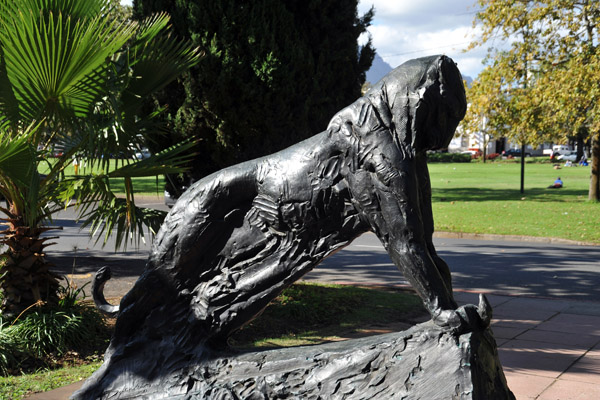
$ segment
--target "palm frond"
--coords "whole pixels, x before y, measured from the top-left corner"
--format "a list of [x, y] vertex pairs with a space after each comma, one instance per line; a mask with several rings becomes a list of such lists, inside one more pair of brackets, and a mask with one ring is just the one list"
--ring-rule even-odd
[[166, 29], [170, 18], [168, 14], [163, 12], [164, 13], [158, 13], [151, 16], [142, 21], [133, 42], [133, 46], [137, 46], [142, 45], [146, 42], [151, 40], [154, 38]]
[[29, 141], [32, 132], [14, 137], [7, 131], [0, 130], [0, 176], [11, 181], [15, 184], [26, 188], [30, 185], [31, 177], [35, 169], [36, 162], [36, 157], [35, 150]]
[[[184, 143], [137, 162], [129, 162], [113, 171], [109, 171], [108, 156], [116, 152], [128, 153], [145, 145], [144, 134], [158, 131], [162, 127], [141, 111], [144, 99], [176, 78], [179, 74], [198, 62], [199, 53], [186, 42], [177, 41], [165, 34], [169, 19], [166, 14], [158, 14], [142, 23], [121, 22], [110, 16], [117, 2], [111, 0], [0, 0], [0, 128], [4, 135], [0, 148], [0, 190], [10, 195], [20, 210], [28, 210], [18, 214], [33, 225], [50, 216], [60, 205], [76, 203], [81, 216], [97, 235], [117, 233], [117, 246], [123, 245], [131, 238], [143, 233], [144, 226], [155, 232], [165, 213], [135, 207], [132, 178], [181, 172], [194, 154], [189, 154], [194, 142]], [[83, 154], [103, 166], [101, 173], [64, 179], [62, 175], [72, 156]], [[37, 165], [43, 162], [42, 153], [36, 150], [37, 143], [61, 143], [66, 154], [53, 160], [46, 176], [37, 175]], [[126, 183], [126, 197], [122, 199], [115, 196], [109, 185], [110, 178], [123, 178]], [[31, 133], [29, 140], [22, 139], [19, 132], [34, 121], [42, 121], [43, 125]], [[4, 167], [13, 167], [13, 172], [4, 173]]]
[[135, 24], [119, 25], [99, 15], [91, 19], [76, 19], [67, 14], [50, 12], [46, 19], [41, 11], [33, 9], [25, 9], [10, 18], [1, 18], [0, 41], [3, 47], [7, 76], [13, 88], [16, 99], [21, 106], [21, 116], [30, 119], [37, 119], [40, 115], [73, 116], [85, 116], [104, 92], [104, 75], [106, 67], [106, 59], [120, 49], [135, 32]]
[[89, 214], [83, 224], [83, 226], [89, 226], [93, 236], [96, 237], [96, 243], [103, 237], [103, 244], [106, 244], [110, 236], [114, 234], [115, 240], [115, 248], [126, 248], [128, 243], [132, 243], [139, 246], [140, 240], [145, 242], [146, 236], [143, 229], [148, 229], [151, 235], [155, 235], [160, 227], [167, 213], [164, 211], [154, 209], [138, 207], [132, 207], [126, 199], [114, 197], [110, 202], [104, 203], [96, 208]]
[[7, 75], [3, 53], [0, 46], [0, 129], [7, 130], [10, 126], [15, 131], [19, 120], [19, 110], [18, 103]]
[[0, 192], [7, 200], [14, 210], [15, 214], [19, 215], [23, 222], [29, 226], [37, 226], [40, 222], [49, 218], [50, 214], [56, 210], [51, 208], [57, 199], [53, 194], [52, 181], [48, 181], [37, 172], [37, 167], [39, 159], [39, 154], [32, 143], [32, 138], [39, 127], [38, 123], [25, 128], [25, 132], [16, 134], [12, 132], [0, 130]]
[[152, 235], [156, 233], [165, 217], [166, 213], [162, 211], [144, 208], [135, 206], [132, 194], [128, 194], [126, 198], [117, 198], [110, 189], [108, 176], [104, 174], [98, 174], [71, 178], [61, 183], [63, 199], [73, 199], [75, 203], [84, 227], [90, 227], [90, 233], [98, 243], [101, 239], [105, 245], [111, 235], [115, 235], [115, 249], [126, 248], [128, 243], [139, 244], [139, 240], [145, 240], [145, 228]]
[[9, 12], [15, 14], [19, 9], [41, 10], [46, 15], [51, 12], [59, 12], [66, 15], [70, 15], [75, 18], [90, 18], [95, 16], [108, 9], [111, 4], [111, 0], [21, 0], [17, 1], [11, 0], [4, 0], [0, 2], [0, 9], [5, 15]]
[[149, 95], [163, 88], [188, 69], [197, 64], [200, 58], [200, 54], [198, 48], [193, 48], [190, 42], [182, 40], [177, 40], [169, 34], [165, 28], [169, 17], [165, 14], [157, 14], [143, 22], [127, 53], [123, 53], [120, 57], [127, 61], [120, 61], [129, 67], [130, 73], [126, 83], [126, 87], [121, 99], [124, 115], [130, 115], [138, 110]]
[[[186, 163], [196, 155], [189, 151], [196, 145], [196, 141], [187, 141], [167, 149], [146, 159], [128, 163], [108, 173], [90, 174], [74, 177], [70, 177], [60, 182], [61, 192], [60, 200], [66, 203], [73, 201], [80, 217], [84, 220], [83, 225], [91, 227], [91, 233], [97, 242], [102, 238], [105, 245], [110, 235], [115, 235], [116, 248], [126, 247], [127, 243], [131, 242], [139, 244], [139, 240], [145, 240], [145, 227], [152, 235], [158, 230], [166, 214], [161, 211], [139, 207], [135, 206], [134, 193], [130, 178], [183, 172]], [[112, 191], [109, 182], [110, 178], [125, 178], [125, 198], [117, 198]]]
[[149, 41], [144, 42], [134, 47], [130, 56], [134, 58], [131, 62], [132, 68], [132, 78], [129, 83], [126, 93], [129, 99], [137, 98], [142, 99], [154, 92], [163, 88], [183, 72], [198, 63], [200, 56], [198, 49], [192, 48], [189, 42], [177, 40], [167, 33], [156, 37]]

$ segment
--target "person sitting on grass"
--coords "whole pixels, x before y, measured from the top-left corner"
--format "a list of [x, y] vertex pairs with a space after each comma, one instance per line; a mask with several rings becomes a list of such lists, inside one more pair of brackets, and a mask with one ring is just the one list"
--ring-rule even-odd
[[553, 184], [548, 187], [549, 188], [561, 188], [563, 187], [563, 183], [560, 177], [558, 177], [554, 182]]

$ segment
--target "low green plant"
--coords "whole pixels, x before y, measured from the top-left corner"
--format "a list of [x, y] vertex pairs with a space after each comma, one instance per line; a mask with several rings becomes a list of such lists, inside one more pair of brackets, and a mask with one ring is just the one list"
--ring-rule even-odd
[[94, 341], [99, 330], [104, 326], [97, 312], [87, 307], [72, 307], [63, 309], [36, 310], [27, 314], [24, 318], [14, 325], [15, 329], [10, 333], [17, 336], [25, 351], [37, 358], [42, 359], [53, 353], [60, 355], [64, 354], [67, 350], [85, 348], [90, 341]]
[[82, 302], [85, 297], [84, 289], [75, 287], [68, 281], [66, 286], [61, 286], [59, 305], [54, 307], [45, 306], [38, 304], [33, 305], [11, 321], [0, 318], [0, 372], [2, 376], [17, 372], [24, 372], [41, 367], [52, 367], [56, 360], [69, 351], [89, 353], [105, 348], [109, 334], [104, 318], [91, 306]]
[[0, 315], [0, 375], [7, 375], [19, 364], [19, 360], [23, 358], [22, 356], [23, 350], [19, 345], [18, 338], [14, 333], [14, 330], [8, 321], [7, 321]]
[[[66, 281], [66, 285], [59, 285], [58, 292], [59, 300], [58, 305], [62, 308], [68, 307], [72, 307], [79, 303], [80, 300], [84, 300], [87, 296], [84, 289], [90, 282], [88, 282], [78, 289], [74, 282], [65, 276], [61, 277]], [[78, 247], [73, 245], [72, 251], [74, 255], [71, 273], [71, 275], [75, 273], [76, 268], [76, 264]]]
[[74, 306], [79, 303], [80, 298], [84, 298], [87, 297], [84, 290], [85, 288], [90, 282], [85, 283], [82, 287], [79, 288], [73, 285], [73, 283], [64, 278], [67, 282], [67, 285], [65, 286], [60, 285], [58, 290], [59, 298], [59, 308], [69, 308]]

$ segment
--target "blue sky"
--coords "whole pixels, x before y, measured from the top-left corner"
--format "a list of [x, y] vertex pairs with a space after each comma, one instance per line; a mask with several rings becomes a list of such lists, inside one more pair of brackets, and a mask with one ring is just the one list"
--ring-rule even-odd
[[[379, 55], [393, 68], [410, 59], [435, 54], [444, 54], [454, 59], [463, 74], [475, 78], [483, 68], [482, 61], [486, 52], [485, 48], [480, 48], [467, 52], [463, 51], [477, 34], [477, 30], [472, 27], [472, 22], [476, 11], [475, 0], [359, 0], [359, 13], [363, 15], [371, 6], [375, 6], [375, 17], [372, 25], [369, 29], [374, 45]], [[132, 0], [121, 0], [122, 4], [131, 4]]]

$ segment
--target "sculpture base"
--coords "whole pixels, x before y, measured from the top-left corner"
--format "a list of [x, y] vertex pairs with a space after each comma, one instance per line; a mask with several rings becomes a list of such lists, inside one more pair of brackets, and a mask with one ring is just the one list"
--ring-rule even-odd
[[102, 382], [96, 382], [93, 376], [80, 391], [74, 394], [74, 398], [149, 399], [290, 399], [294, 398], [365, 399], [515, 399], [509, 389], [499, 360], [495, 341], [490, 330], [468, 333], [457, 337], [428, 322], [401, 332], [320, 345], [241, 353], [204, 354], [202, 358], [150, 381], [137, 376], [134, 380], [125, 371], [115, 378], [114, 374], [106, 387], [100, 388]]

